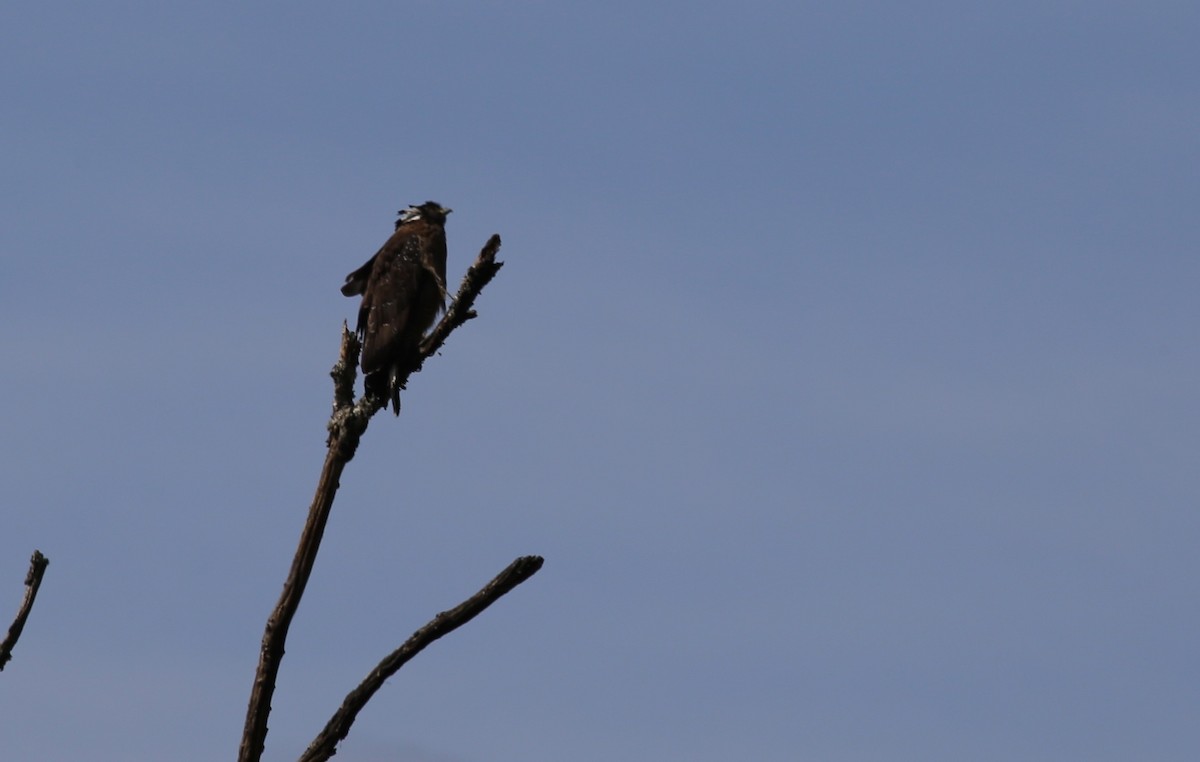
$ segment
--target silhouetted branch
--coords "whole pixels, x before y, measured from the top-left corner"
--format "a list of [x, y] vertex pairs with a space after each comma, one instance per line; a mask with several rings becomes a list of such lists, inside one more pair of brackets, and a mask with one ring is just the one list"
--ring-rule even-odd
[[[421, 345], [421, 362], [439, 349], [452, 331], [467, 321], [474, 318], [476, 314], [472, 308], [476, 297], [498, 272], [504, 264], [494, 259], [501, 246], [500, 236], [494, 234], [485, 245], [465, 276], [458, 293], [443, 318]], [[422, 363], [418, 363], [412, 372], [420, 369]]]
[[[328, 423], [327, 453], [315, 493], [283, 591], [266, 624], [239, 753], [239, 762], [259, 762], [264, 751], [273, 694], [288, 632], [311, 573], [344, 467], [352, 458], [371, 417], [383, 407], [385, 399], [365, 395], [353, 403], [353, 390], [361, 344], [344, 323], [339, 358], [330, 372], [334, 382], [333, 412]], [[470, 305], [503, 264], [494, 260], [501, 243], [499, 236], [493, 235], [469, 269], [454, 301], [442, 319], [399, 375], [401, 387], [410, 375], [420, 369], [425, 358], [437, 351], [452, 331], [475, 315]]]
[[330, 374], [334, 381], [334, 392], [333, 411], [335, 415], [339, 410], [352, 406], [354, 399], [354, 386], [358, 359], [361, 348], [361, 343], [357, 335], [349, 330], [348, 325], [343, 321], [343, 338], [338, 360], [331, 370]]
[[347, 695], [339, 709], [300, 758], [300, 762], [323, 762], [336, 754], [336, 745], [346, 737], [358, 714], [388, 678], [392, 676], [406, 663], [428, 645], [470, 621], [497, 600], [536, 573], [543, 566], [543, 558], [538, 556], [525, 556], [517, 559], [472, 597], [455, 608], [441, 613], [411, 636], [403, 645], [383, 659], [359, 685]]
[[20, 637], [35, 600], [49, 560], [40, 551], [35, 550], [31, 557], [29, 569], [24, 583], [26, 587], [25, 595], [17, 615], [10, 627], [4, 640], [0, 644], [0, 672], [12, 658], [11, 653]]

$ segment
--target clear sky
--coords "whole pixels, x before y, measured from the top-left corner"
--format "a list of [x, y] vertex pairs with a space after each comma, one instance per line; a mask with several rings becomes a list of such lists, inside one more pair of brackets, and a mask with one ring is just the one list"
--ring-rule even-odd
[[401, 418], [377, 417], [349, 469], [283, 663], [266, 758], [294, 759], [365, 672], [435, 613], [461, 601], [519, 554], [545, 555], [540, 574], [398, 673], [361, 716], [338, 760], [436, 762], [669, 760], [1192, 761], [1200, 757], [1200, 352], [1200, 7], [1193, 2], [1015, 2], [1001, 3], [8, 3], [0, 13], [0, 477], [0, 627], [15, 613], [30, 552], [39, 547], [52, 561], [26, 633], [0, 682], [0, 759], [211, 761], [235, 756], [264, 622], [289, 564], [321, 462], [341, 322], [357, 309], [337, 288], [389, 235], [397, 209], [432, 198], [448, 206], [452, 284], [492, 232], [503, 235], [505, 267], [465, 326], [409, 385]]

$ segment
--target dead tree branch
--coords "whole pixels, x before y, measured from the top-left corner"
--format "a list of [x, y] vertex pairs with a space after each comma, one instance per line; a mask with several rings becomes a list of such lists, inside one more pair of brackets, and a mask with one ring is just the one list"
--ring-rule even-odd
[[[283, 591], [266, 624], [239, 752], [239, 762], [259, 762], [264, 750], [272, 699], [289, 629], [310, 576], [344, 468], [352, 458], [371, 417], [383, 407], [385, 400], [365, 395], [354, 403], [354, 383], [361, 344], [344, 324], [342, 342], [338, 360], [331, 371], [334, 382], [333, 412], [328, 423], [327, 453], [315, 493]], [[401, 388], [411, 374], [420, 370], [425, 359], [439, 349], [453, 330], [475, 316], [472, 306], [476, 298], [503, 265], [494, 260], [500, 246], [500, 237], [493, 234], [469, 269], [454, 301], [435, 328], [399, 374]]]
[[49, 561], [40, 551], [35, 550], [31, 557], [29, 569], [24, 583], [26, 588], [25, 595], [17, 615], [10, 627], [4, 640], [0, 644], [0, 672], [12, 658], [12, 651], [20, 637], [35, 600], [47, 566]]
[[301, 757], [299, 762], [323, 762], [336, 754], [338, 743], [346, 738], [358, 714], [382, 685], [406, 663], [427, 646], [466, 623], [482, 612], [498, 599], [535, 574], [543, 566], [543, 558], [538, 556], [525, 556], [517, 559], [472, 597], [456, 607], [441, 613], [411, 636], [405, 643], [382, 660], [358, 686], [346, 696], [341, 706]]

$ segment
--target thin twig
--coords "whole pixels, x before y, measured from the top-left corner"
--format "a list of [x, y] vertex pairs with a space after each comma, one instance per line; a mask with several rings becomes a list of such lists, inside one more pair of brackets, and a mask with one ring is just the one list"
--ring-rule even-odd
[[[283, 591], [266, 624], [238, 756], [239, 762], [259, 762], [264, 751], [272, 699], [289, 629], [312, 571], [343, 470], [354, 454], [371, 417], [382, 408], [384, 400], [366, 395], [352, 403], [355, 375], [361, 344], [344, 323], [339, 360], [330, 372], [334, 380], [333, 412], [328, 423], [327, 453], [315, 493]], [[419, 370], [425, 358], [437, 351], [450, 333], [475, 314], [470, 308], [482, 289], [489, 283], [501, 266], [495, 259], [500, 243], [499, 236], [493, 235], [467, 272], [454, 303], [412, 359], [411, 367], [401, 369], [399, 380], [402, 386], [410, 374]]]
[[525, 556], [517, 559], [472, 597], [455, 608], [442, 612], [415, 633], [401, 646], [382, 660], [360, 684], [346, 696], [341, 706], [301, 757], [299, 762], [323, 762], [336, 754], [336, 745], [346, 737], [358, 714], [382, 685], [406, 663], [427, 646], [471, 620], [497, 600], [536, 573], [543, 566], [543, 558], [538, 556]]
[[39, 551], [35, 549], [30, 561], [30, 565], [25, 581], [26, 592], [17, 615], [10, 627], [4, 640], [0, 644], [0, 672], [12, 658], [12, 651], [21, 635], [35, 600], [47, 566], [50, 561]]

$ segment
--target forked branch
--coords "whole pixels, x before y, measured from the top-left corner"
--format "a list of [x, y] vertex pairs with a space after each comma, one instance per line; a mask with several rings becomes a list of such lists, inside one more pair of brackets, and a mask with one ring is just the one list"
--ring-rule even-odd
[[[283, 591], [266, 624], [239, 752], [239, 762], [259, 762], [264, 750], [272, 699], [289, 629], [312, 571], [344, 467], [352, 458], [371, 417], [383, 407], [384, 400], [366, 395], [354, 402], [354, 384], [361, 345], [356, 336], [343, 324], [342, 342], [338, 360], [331, 372], [334, 382], [333, 412], [328, 423], [327, 453], [314, 496]], [[399, 374], [401, 387], [413, 372], [419, 371], [425, 359], [439, 349], [453, 330], [475, 316], [472, 306], [477, 296], [503, 265], [494, 260], [500, 246], [500, 237], [493, 234], [469, 269], [454, 301], [442, 319]]]

